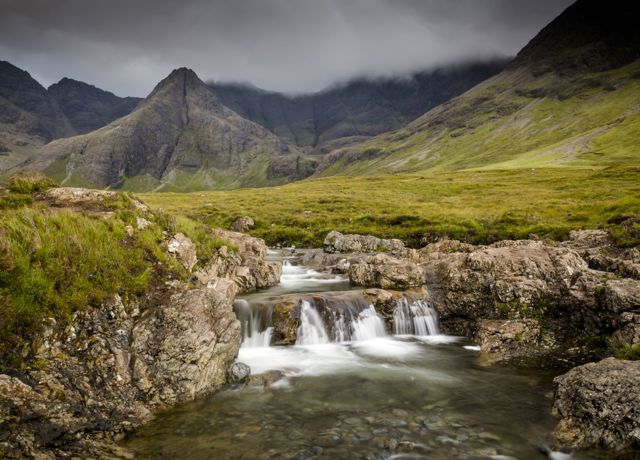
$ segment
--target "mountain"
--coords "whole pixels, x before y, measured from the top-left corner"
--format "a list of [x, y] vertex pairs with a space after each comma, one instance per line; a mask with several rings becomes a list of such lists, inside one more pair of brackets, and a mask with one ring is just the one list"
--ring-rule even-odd
[[73, 134], [73, 129], [56, 102], [49, 97], [47, 90], [31, 77], [29, 73], [16, 67], [6, 61], [0, 61], [0, 169], [21, 159], [32, 149], [55, 138]]
[[[222, 188], [279, 183], [295, 179], [305, 160], [292, 151], [275, 136], [263, 127], [243, 118], [222, 104], [212, 90], [190, 69], [182, 68], [174, 71], [157, 85], [150, 95], [130, 114], [88, 134], [57, 140], [43, 147], [36, 157], [20, 167], [44, 170], [66, 184], [75, 184], [96, 187], [124, 187], [135, 190], [184, 190], [210, 188]], [[270, 165], [272, 159], [293, 166], [285, 169], [283, 178]]]
[[142, 100], [141, 98], [131, 97], [122, 98], [89, 84], [68, 78], [64, 78], [48, 88], [47, 92], [60, 108], [73, 128], [75, 134], [83, 134], [98, 129], [114, 120], [130, 113]]
[[337, 145], [359, 141], [386, 131], [400, 128], [432, 108], [460, 94], [502, 70], [507, 65], [505, 59], [486, 62], [470, 63], [414, 74], [401, 78], [358, 79], [314, 94], [294, 96], [265, 91], [246, 85], [209, 83], [222, 102], [242, 116], [262, 125], [285, 141], [296, 145], [314, 153], [326, 153]]
[[0, 61], [0, 172], [30, 157], [42, 145], [55, 139], [67, 137], [94, 130], [107, 124], [115, 119], [130, 113], [141, 99], [137, 98], [122, 98], [85, 83], [65, 78], [46, 89], [27, 72], [5, 61]]
[[603, 167], [620, 163], [638, 165], [640, 160], [640, 30], [636, 25], [640, 7], [637, 2], [615, 1], [606, 7], [594, 0], [579, 0], [548, 25], [525, 47], [505, 70], [458, 97], [431, 110], [404, 128], [377, 137], [352, 148], [339, 149], [326, 156], [319, 168], [319, 174], [367, 174], [380, 172], [437, 171], [472, 169], [503, 169], [541, 167]]

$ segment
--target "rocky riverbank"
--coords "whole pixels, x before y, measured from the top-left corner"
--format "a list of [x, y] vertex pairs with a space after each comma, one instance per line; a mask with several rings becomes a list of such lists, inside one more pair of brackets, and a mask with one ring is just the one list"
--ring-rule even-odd
[[[519, 241], [503, 241], [487, 246], [476, 246], [448, 240], [437, 242], [416, 250], [355, 235], [330, 234], [324, 244], [326, 255], [306, 254], [305, 260], [330, 260], [347, 273], [353, 285], [391, 289], [421, 288], [425, 298], [438, 313], [443, 332], [468, 337], [480, 346], [482, 363], [508, 361], [537, 366], [578, 364], [588, 361], [596, 361], [608, 355], [637, 359], [640, 349], [640, 255], [639, 248], [617, 249], [605, 230], [572, 231], [569, 242], [555, 243], [529, 240]], [[634, 389], [640, 385], [636, 362], [612, 358], [575, 368], [557, 380], [554, 412], [561, 420], [553, 436], [560, 446], [626, 448], [639, 446], [640, 416], [637, 410], [640, 400]], [[372, 254], [339, 254], [341, 248], [350, 252], [362, 246], [362, 241], [367, 241], [367, 247], [393, 248], [393, 252]], [[338, 262], [337, 255], [342, 257], [342, 265]]]
[[[100, 305], [77, 311], [67, 325], [51, 321], [33, 343], [37, 345], [28, 367], [0, 375], [0, 451], [6, 458], [126, 458], [131, 455], [113, 442], [150, 419], [157, 411], [217, 390], [229, 381], [245, 381], [229, 369], [240, 347], [241, 329], [231, 306], [237, 294], [278, 284], [283, 269], [279, 262], [267, 262], [265, 242], [242, 233], [211, 229], [209, 236], [225, 242], [203, 259], [200, 247], [185, 234], [163, 232], [161, 246], [189, 275], [181, 279], [156, 269], [153, 287], [142, 296], [127, 299], [115, 294]], [[483, 364], [507, 361], [527, 364], [585, 362], [613, 353], [631, 356], [638, 351], [640, 332], [640, 260], [637, 249], [615, 249], [604, 230], [573, 232], [569, 241], [560, 244], [537, 241], [504, 241], [488, 246], [474, 246], [455, 241], [440, 241], [416, 250], [404, 247], [401, 241], [331, 232], [321, 249], [288, 254], [322, 272], [346, 274], [356, 290], [333, 294], [281, 295], [265, 303], [271, 314], [274, 344], [295, 344], [300, 317], [300, 298], [318, 307], [327, 316], [352, 303], [372, 304], [392, 331], [399, 302], [424, 301], [437, 311], [443, 333], [465, 336], [479, 345]], [[634, 404], [639, 378], [635, 362], [609, 358], [602, 362], [578, 367], [558, 378], [554, 411], [561, 419], [554, 436], [559, 445], [574, 447], [604, 446], [618, 448], [638, 446], [640, 418]], [[37, 198], [50, 206], [115, 218], [107, 204], [115, 198], [109, 192], [55, 189]], [[129, 238], [155, 223], [156, 216], [145, 214], [125, 229]], [[136, 200], [134, 207], [144, 214], [147, 208]]]
[[[198, 258], [203, 250], [182, 233], [164, 234], [158, 248], [170, 254], [191, 274], [184, 281], [160, 269], [154, 269], [155, 282], [143, 296], [125, 299], [116, 294], [98, 306], [90, 306], [75, 313], [66, 325], [51, 319], [45, 329], [33, 341], [35, 349], [23, 368], [0, 375], [0, 457], [20, 459], [95, 458], [130, 458], [131, 454], [115, 445], [114, 441], [150, 419], [157, 411], [217, 390], [227, 382], [228, 369], [237, 355], [241, 340], [240, 327], [231, 305], [238, 292], [245, 292], [279, 283], [281, 263], [265, 261], [267, 249], [263, 241], [240, 233], [217, 230], [210, 236], [226, 242], [205, 261]], [[57, 208], [74, 209], [78, 212], [100, 214], [103, 219], [115, 219], [114, 213], [102, 207], [116, 197], [115, 193], [60, 188], [47, 191], [37, 199]], [[149, 226], [154, 226], [157, 216], [148, 215], [125, 230], [129, 238]], [[146, 206], [136, 201], [136, 208], [146, 212]]]

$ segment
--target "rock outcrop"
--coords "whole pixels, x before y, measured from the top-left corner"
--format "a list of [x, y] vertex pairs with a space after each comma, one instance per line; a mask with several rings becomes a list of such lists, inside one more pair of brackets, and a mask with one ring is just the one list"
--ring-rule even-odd
[[232, 252], [225, 246], [221, 247], [207, 265], [201, 269], [196, 271], [195, 275], [199, 282], [205, 285], [214, 284], [219, 277], [231, 279], [239, 288], [243, 292], [247, 292], [257, 289], [273, 286], [279, 282], [282, 271], [282, 262], [266, 261], [267, 247], [264, 240], [253, 237], [243, 233], [228, 231], [220, 229], [214, 229], [213, 235], [236, 246]]
[[557, 386], [553, 411], [560, 421], [553, 434], [556, 441], [560, 445], [578, 448], [593, 447], [604, 447], [618, 449], [631, 447], [636, 448], [640, 447], [640, 361], [624, 361], [613, 358], [608, 358], [599, 362], [586, 364], [572, 369], [554, 380]]
[[401, 253], [405, 248], [404, 244], [401, 240], [395, 239], [382, 239], [369, 235], [347, 234], [346, 235], [336, 231], [332, 231], [327, 234], [323, 243], [324, 251], [328, 253], [367, 253], [384, 252]]
[[400, 259], [384, 254], [378, 254], [369, 258], [362, 262], [350, 265], [349, 270], [349, 278], [352, 284], [357, 286], [378, 287], [385, 289], [405, 289], [419, 287], [424, 284], [424, 273], [421, 267], [410, 261]]
[[147, 420], [155, 410], [188, 400], [220, 388], [226, 381], [227, 369], [237, 354], [241, 340], [239, 324], [230, 306], [237, 287], [229, 281], [221, 280], [214, 288], [190, 289], [178, 288], [156, 306], [141, 311], [136, 304], [127, 305], [117, 296], [100, 308], [93, 308], [77, 314], [70, 326], [60, 331], [52, 325], [43, 337], [35, 359], [43, 364], [20, 378], [0, 374], [0, 425], [5, 435], [0, 446], [4, 458], [27, 458], [53, 459], [69, 456], [112, 458], [106, 443], [107, 439], [120, 436]]
[[[546, 244], [538, 241], [505, 241], [488, 246], [474, 246], [452, 241], [444, 241], [429, 245], [409, 255], [425, 270], [427, 283], [444, 327], [448, 332], [461, 335], [474, 336], [480, 319], [549, 319], [551, 328], [583, 330], [584, 323], [588, 322], [597, 304], [596, 293], [598, 286], [603, 287], [607, 277], [604, 273], [590, 270], [584, 260], [573, 250]], [[566, 312], [573, 307], [579, 313], [576, 317]]]

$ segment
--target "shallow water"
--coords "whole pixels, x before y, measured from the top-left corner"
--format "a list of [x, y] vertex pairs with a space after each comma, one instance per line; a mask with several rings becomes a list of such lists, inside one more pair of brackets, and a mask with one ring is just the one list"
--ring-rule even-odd
[[[477, 351], [459, 338], [440, 335], [420, 336], [393, 336], [380, 330], [372, 312], [366, 310], [353, 327], [359, 341], [328, 343], [321, 331], [306, 331], [312, 339], [301, 342], [321, 344], [280, 347], [259, 346], [262, 339], [247, 343], [241, 348], [238, 360], [250, 365], [254, 374], [275, 370], [281, 371], [284, 376], [269, 388], [230, 389], [162, 414], [125, 443], [143, 459], [410, 459], [545, 459], [535, 446], [548, 444], [548, 436], [556, 422], [550, 414], [553, 375], [547, 371], [525, 370], [507, 366], [482, 367]], [[302, 275], [292, 280], [286, 290], [314, 285], [315, 289], [330, 290], [332, 285], [305, 269], [288, 267], [288, 275]], [[577, 459], [611, 459], [611, 454], [591, 452], [573, 456]], [[281, 285], [259, 295], [280, 294]]]

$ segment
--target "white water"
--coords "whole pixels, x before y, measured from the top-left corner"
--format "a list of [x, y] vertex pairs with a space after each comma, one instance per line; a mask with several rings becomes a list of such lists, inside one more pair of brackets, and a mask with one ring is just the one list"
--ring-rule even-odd
[[386, 336], [387, 334], [385, 328], [384, 322], [378, 315], [372, 304], [369, 307], [361, 311], [358, 317], [352, 323], [352, 341], [364, 341]]
[[316, 309], [310, 305], [309, 301], [303, 300], [300, 306], [300, 320], [297, 332], [296, 345], [313, 345], [326, 344], [330, 343], [330, 339], [320, 315]]
[[261, 315], [259, 311], [254, 311], [246, 300], [239, 299], [234, 302], [234, 304], [237, 310], [240, 310], [245, 318], [243, 332], [243, 336], [244, 338], [241, 347], [245, 348], [258, 347], [266, 347], [270, 346], [273, 331], [273, 327], [267, 327], [262, 331], [262, 326]]
[[324, 285], [331, 284], [344, 283], [347, 279], [342, 276], [331, 274], [324, 274], [307, 267], [291, 265], [291, 262], [285, 260], [283, 263], [283, 269], [280, 281], [280, 285], [286, 288], [291, 289], [299, 288], [301, 290], [316, 286], [320, 288]]
[[421, 337], [439, 335], [439, 330], [437, 314], [434, 309], [423, 300], [407, 301], [407, 299], [402, 299], [397, 307], [394, 311], [394, 331], [396, 335], [415, 335]]

